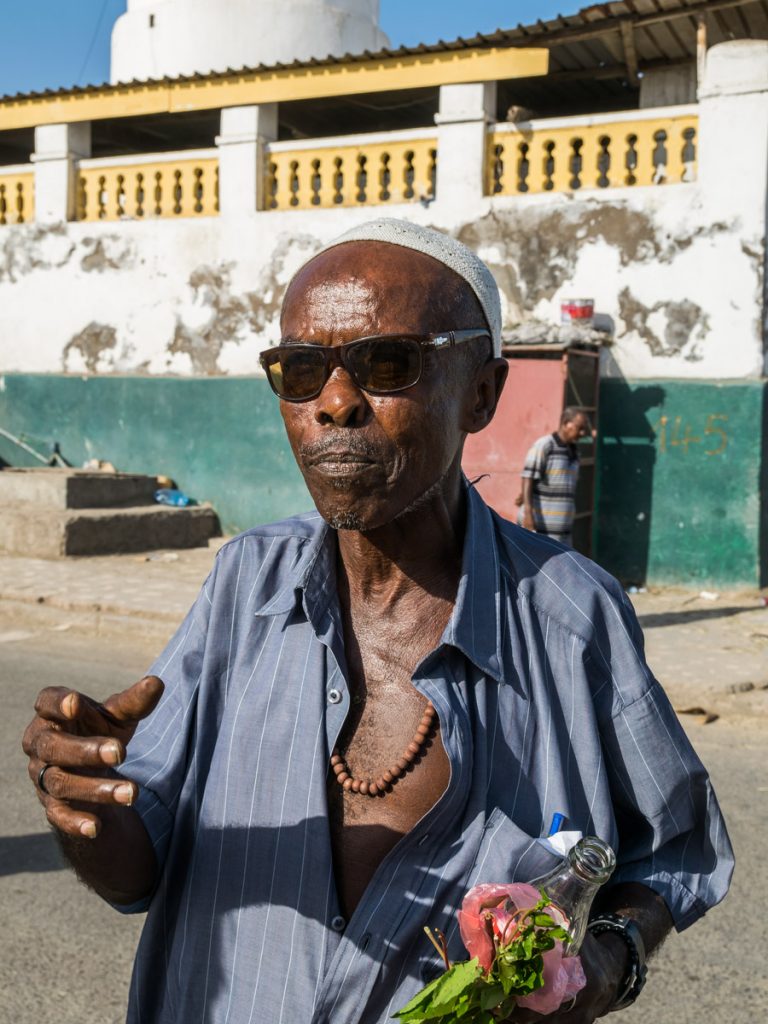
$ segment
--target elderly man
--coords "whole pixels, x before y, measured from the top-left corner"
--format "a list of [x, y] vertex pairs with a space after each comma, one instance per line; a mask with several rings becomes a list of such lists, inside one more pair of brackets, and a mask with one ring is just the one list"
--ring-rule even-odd
[[[605, 931], [589, 933], [581, 951], [588, 985], [550, 1020], [584, 1024], [635, 998], [643, 983], [643, 955], [657, 947], [673, 924], [684, 929], [724, 895], [731, 872], [730, 846], [708, 779], [647, 665], [635, 616], [618, 585], [594, 564], [495, 516], [461, 474], [462, 442], [490, 422], [505, 378], [498, 293], [488, 270], [468, 249], [440, 234], [393, 220], [364, 224], [315, 256], [295, 275], [284, 297], [281, 344], [261, 357], [317, 512], [250, 530], [224, 546], [194, 608], [148, 677], [102, 703], [58, 688], [43, 690], [23, 742], [39, 797], [80, 877], [123, 912], [149, 910], [135, 965], [128, 1020], [145, 1024], [216, 1022], [272, 1024], [382, 1024], [440, 969], [422, 930], [426, 924], [445, 930], [453, 958], [463, 956], [454, 916], [465, 890], [478, 881], [532, 880], [558, 859], [539, 839], [555, 813], [565, 814], [568, 829], [600, 835], [617, 849], [619, 867], [598, 908], [614, 915]], [[518, 1009], [514, 1021], [541, 1019]]]

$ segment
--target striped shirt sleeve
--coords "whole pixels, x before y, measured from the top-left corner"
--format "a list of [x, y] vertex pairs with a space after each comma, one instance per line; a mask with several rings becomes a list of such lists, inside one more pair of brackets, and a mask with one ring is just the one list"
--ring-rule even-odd
[[538, 439], [531, 447], [528, 452], [521, 475], [525, 479], [540, 480], [545, 475], [550, 446], [551, 437], [547, 436]]
[[[127, 749], [127, 758], [118, 770], [126, 777], [139, 784], [139, 792], [135, 806], [150, 837], [160, 870], [164, 863], [171, 836], [177, 804], [189, 767], [188, 763], [194, 730], [198, 687], [204, 663], [214, 571], [206, 581], [195, 603], [161, 655], [148, 672], [161, 678], [165, 686], [161, 700], [152, 714], [141, 722]], [[134, 905], [116, 907], [123, 913], [145, 911], [152, 897], [148, 898]]]
[[594, 660], [602, 676], [610, 678], [613, 694], [611, 709], [601, 731], [619, 837], [615, 883], [632, 882], [642, 883], [662, 895], [679, 932], [690, 925], [726, 894], [733, 869], [733, 855], [725, 825], [706, 770], [693, 749], [667, 697], [645, 662], [641, 632], [633, 608], [623, 594], [611, 609], [618, 619], [608, 637], [596, 635]]

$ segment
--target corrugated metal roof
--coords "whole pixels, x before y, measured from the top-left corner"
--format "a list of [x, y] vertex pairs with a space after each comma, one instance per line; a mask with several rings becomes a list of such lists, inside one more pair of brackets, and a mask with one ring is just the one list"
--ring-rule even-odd
[[733, 38], [768, 38], [768, 0], [615, 0], [583, 8], [574, 14], [470, 37], [417, 45], [268, 65], [260, 65], [207, 73], [113, 84], [105, 83], [0, 96], [0, 102], [45, 97], [116, 91], [126, 85], [164, 85], [209, 79], [219, 80], [248, 74], [351, 64], [423, 54], [492, 47], [545, 46], [550, 49], [550, 78], [566, 80], [591, 72], [596, 81], [614, 75], [628, 64], [627, 46], [634, 48], [638, 69], [692, 60], [696, 53], [697, 17], [706, 16], [709, 45]]

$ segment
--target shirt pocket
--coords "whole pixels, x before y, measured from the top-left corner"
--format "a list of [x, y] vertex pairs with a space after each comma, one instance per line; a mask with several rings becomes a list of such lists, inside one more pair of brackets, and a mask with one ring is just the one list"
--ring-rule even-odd
[[534, 837], [522, 829], [500, 808], [496, 807], [487, 818], [476, 856], [468, 877], [467, 889], [481, 883], [491, 883], [532, 882], [546, 874], [562, 861], [562, 857], [545, 846]]
[[[453, 913], [445, 925], [450, 960], [467, 959], [468, 955], [461, 940], [456, 915], [467, 892], [476, 884], [491, 883], [534, 882], [561, 863], [563, 859], [537, 841], [535, 837], [523, 830], [500, 808], [496, 807], [487, 818], [474, 861], [460, 890], [456, 892], [456, 902]], [[444, 968], [438, 958], [425, 949], [421, 956], [420, 969], [422, 982], [426, 984], [438, 977]]]

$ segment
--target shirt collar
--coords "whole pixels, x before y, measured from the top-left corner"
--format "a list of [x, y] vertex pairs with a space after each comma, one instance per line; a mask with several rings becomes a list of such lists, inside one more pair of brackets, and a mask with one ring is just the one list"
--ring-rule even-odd
[[[461, 573], [453, 611], [440, 642], [457, 648], [483, 672], [500, 683], [503, 678], [502, 640], [504, 631], [502, 621], [504, 599], [497, 540], [489, 508], [474, 488], [465, 482], [467, 497], [467, 514]], [[273, 597], [255, 611], [255, 615], [270, 615], [290, 612], [301, 598], [307, 618], [317, 625], [336, 590], [336, 533], [320, 519], [317, 532], [307, 540], [290, 576]]]
[[318, 517], [316, 529], [305, 541], [283, 585], [261, 605], [255, 608], [254, 615], [265, 616], [289, 613], [302, 598], [307, 617], [313, 620], [324, 610], [336, 586], [335, 535], [327, 523]]
[[466, 483], [467, 516], [462, 563], [462, 569], [453, 612], [443, 634], [442, 642], [458, 649], [484, 673], [499, 682], [503, 681], [502, 641], [503, 637], [502, 615], [504, 599], [497, 540], [490, 510], [474, 487]]

